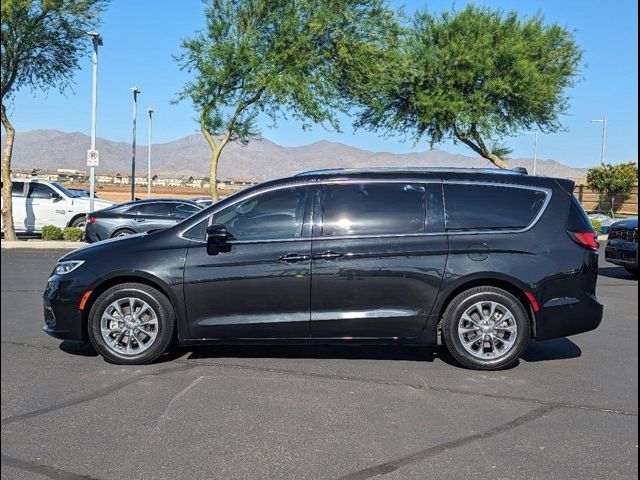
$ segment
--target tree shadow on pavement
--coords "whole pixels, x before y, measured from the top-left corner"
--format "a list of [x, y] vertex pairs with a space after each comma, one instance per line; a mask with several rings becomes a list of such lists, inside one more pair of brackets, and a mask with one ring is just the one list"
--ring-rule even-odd
[[535, 362], [576, 358], [582, 356], [582, 351], [579, 346], [572, 341], [565, 337], [555, 339], [535, 342], [531, 342], [521, 358], [527, 362]]

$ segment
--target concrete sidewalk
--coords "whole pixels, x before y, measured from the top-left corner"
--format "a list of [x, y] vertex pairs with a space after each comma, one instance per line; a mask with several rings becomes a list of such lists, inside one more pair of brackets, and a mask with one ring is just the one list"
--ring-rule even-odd
[[33, 239], [13, 241], [9, 241], [2, 239], [0, 243], [2, 249], [23, 249], [54, 250], [73, 250], [87, 245], [89, 244], [85, 242], [61, 241], [47, 241], [39, 239]]

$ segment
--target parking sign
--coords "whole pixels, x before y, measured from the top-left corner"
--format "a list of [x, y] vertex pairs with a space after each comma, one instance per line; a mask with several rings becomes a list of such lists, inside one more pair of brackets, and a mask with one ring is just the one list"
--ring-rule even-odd
[[99, 165], [99, 154], [98, 150], [89, 149], [87, 152], [87, 166], [92, 167], [98, 167]]

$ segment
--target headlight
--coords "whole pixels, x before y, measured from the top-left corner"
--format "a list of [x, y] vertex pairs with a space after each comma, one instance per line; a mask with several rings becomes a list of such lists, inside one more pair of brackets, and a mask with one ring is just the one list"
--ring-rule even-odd
[[75, 260], [73, 261], [62, 261], [57, 264], [55, 270], [55, 274], [60, 275], [69, 273], [73, 271], [83, 264], [85, 262], [82, 260]]

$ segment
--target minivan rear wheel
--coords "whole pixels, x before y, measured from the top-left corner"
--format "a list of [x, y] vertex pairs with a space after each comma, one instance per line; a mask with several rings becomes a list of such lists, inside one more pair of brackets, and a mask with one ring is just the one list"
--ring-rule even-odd
[[91, 309], [88, 321], [88, 331], [90, 340], [94, 348], [109, 362], [124, 365], [135, 365], [151, 363], [166, 352], [172, 339], [175, 320], [173, 308], [166, 296], [156, 289], [145, 284], [133, 283], [124, 283], [109, 288], [98, 297]]
[[530, 324], [528, 314], [520, 301], [510, 293], [502, 289], [488, 286], [472, 288], [456, 296], [446, 309], [443, 320], [443, 339], [450, 353], [459, 363], [468, 368], [483, 370], [494, 370], [507, 368], [516, 364], [527, 345], [530, 337]]

